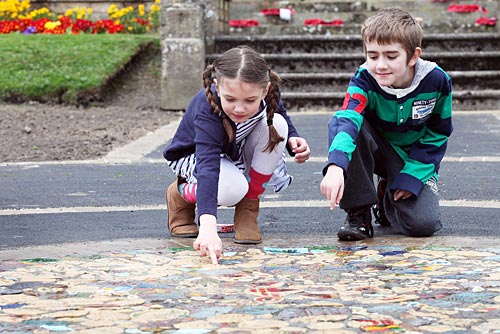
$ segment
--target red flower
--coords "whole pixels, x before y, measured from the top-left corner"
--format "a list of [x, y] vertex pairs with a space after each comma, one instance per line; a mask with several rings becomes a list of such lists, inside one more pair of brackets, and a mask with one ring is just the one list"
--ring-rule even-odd
[[92, 33], [103, 33], [108, 32], [106, 33], [114, 34], [123, 32], [124, 28], [124, 24], [115, 24], [115, 22], [111, 20], [107, 19], [105, 20], [99, 20], [95, 22], [93, 26]]
[[139, 24], [145, 26], [150, 26], [150, 25], [149, 21], [141, 18], [136, 18], [135, 21]]
[[[280, 8], [266, 8], [259, 11], [262, 13], [266, 16], [280, 16]], [[292, 15], [293, 14], [296, 12], [291, 8], [284, 8], [282, 9], [287, 9], [291, 11]]]
[[463, 5], [453, 4], [448, 7], [448, 12], [468, 13], [473, 12], [480, 11], [483, 13], [488, 13], [487, 9], [479, 5], [475, 4]]
[[478, 18], [475, 23], [479, 25], [494, 26], [496, 25], [497, 19], [496, 17], [487, 18], [483, 17], [479, 18]]
[[[111, 20], [100, 20], [93, 22], [89, 20], [77, 19], [74, 23], [70, 17], [63, 16], [58, 19], [60, 24], [52, 29], [46, 29], [45, 26], [50, 20], [46, 18], [42, 18], [37, 20], [27, 19], [21, 19], [5, 21], [0, 21], [0, 34], [8, 34], [14, 32], [26, 32], [29, 28], [29, 33], [62, 34], [66, 34], [69, 29], [73, 34], [86, 33], [108, 33], [113, 34], [125, 32], [123, 24], [115, 24], [115, 22]], [[149, 25], [149, 21], [138, 19], [136, 23], [143, 25]]]
[[89, 20], [81, 19], [77, 19], [72, 26], [72, 33], [74, 34], [78, 34], [81, 32], [85, 33], [87, 32], [91, 32], [92, 30], [93, 22]]
[[315, 18], [313, 19], [306, 19], [304, 22], [304, 26], [315, 26], [319, 25], [326, 26], [342, 26], [344, 23], [344, 21], [339, 19], [337, 19], [330, 21], [325, 21], [322, 19]]
[[230, 20], [229, 23], [230, 27], [246, 27], [259, 26], [259, 22], [255, 20], [251, 19], [247, 19], [249, 20]]

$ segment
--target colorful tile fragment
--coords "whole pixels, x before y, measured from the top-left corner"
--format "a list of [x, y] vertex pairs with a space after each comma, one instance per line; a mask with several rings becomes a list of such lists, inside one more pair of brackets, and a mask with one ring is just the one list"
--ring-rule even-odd
[[0, 268], [0, 332], [33, 333], [117, 333], [134, 334], [157, 333], [258, 333], [306, 333], [315, 331], [341, 333], [498, 333], [500, 314], [500, 249], [466, 249], [434, 246], [418, 247], [373, 246], [344, 246], [233, 248], [227, 249], [218, 266], [214, 266], [190, 247], [105, 253], [88, 257], [68, 256], [55, 259], [41, 258], [2, 262]]

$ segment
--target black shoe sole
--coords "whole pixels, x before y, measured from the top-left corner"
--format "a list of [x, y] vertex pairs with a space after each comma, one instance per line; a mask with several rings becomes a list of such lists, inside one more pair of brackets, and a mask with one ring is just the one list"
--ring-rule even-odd
[[171, 237], [182, 238], [196, 238], [198, 237], [198, 233], [186, 234], [175, 234], [171, 232], [170, 233]]
[[339, 240], [344, 241], [359, 241], [367, 238], [369, 237], [361, 233], [357, 233], [357, 232], [350, 230], [342, 229], [338, 231], [337, 235]]
[[233, 241], [238, 244], [250, 245], [254, 244], [258, 244], [262, 243], [262, 240], [243, 240], [235, 239], [234, 237]]

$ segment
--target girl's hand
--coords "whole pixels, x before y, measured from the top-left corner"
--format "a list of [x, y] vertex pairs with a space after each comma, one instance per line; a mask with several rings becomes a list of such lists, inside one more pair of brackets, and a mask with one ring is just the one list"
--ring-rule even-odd
[[200, 250], [202, 256], [210, 256], [212, 264], [218, 264], [218, 260], [222, 254], [222, 242], [217, 232], [217, 226], [216, 217], [212, 215], [205, 214], [200, 216], [200, 225], [199, 234], [197, 238], [192, 245], [195, 250]]
[[344, 186], [344, 172], [342, 168], [338, 166], [332, 164], [328, 168], [327, 172], [320, 184], [320, 191], [322, 195], [331, 201], [330, 206], [330, 210], [334, 209], [336, 204], [338, 205], [343, 196]]
[[291, 149], [295, 154], [294, 158], [295, 162], [300, 163], [302, 163], [309, 159], [311, 152], [306, 140], [304, 138], [298, 137], [290, 137], [288, 141], [288, 144]]

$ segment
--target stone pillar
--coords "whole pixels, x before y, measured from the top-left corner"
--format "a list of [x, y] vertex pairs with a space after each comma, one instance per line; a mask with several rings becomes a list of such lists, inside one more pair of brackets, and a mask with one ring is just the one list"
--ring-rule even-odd
[[192, 5], [196, 5], [200, 7], [203, 13], [203, 31], [204, 29], [206, 47], [209, 49], [213, 46], [214, 36], [218, 33], [219, 29], [219, 8], [222, 2], [228, 2], [231, 0], [161, 0], [162, 10], [173, 6]]
[[205, 68], [205, 56], [208, 50], [213, 50], [214, 38], [218, 28], [218, 0], [161, 0], [160, 33], [162, 55], [161, 104], [161, 109], [170, 110], [185, 110], [194, 94], [202, 87], [202, 74]]
[[162, 13], [160, 39], [161, 37], [162, 63], [161, 88], [161, 108], [167, 110], [185, 110], [194, 94], [202, 87], [202, 74], [205, 67], [205, 37], [203, 23], [203, 12], [199, 5], [193, 4], [175, 4], [169, 7], [163, 8]]

